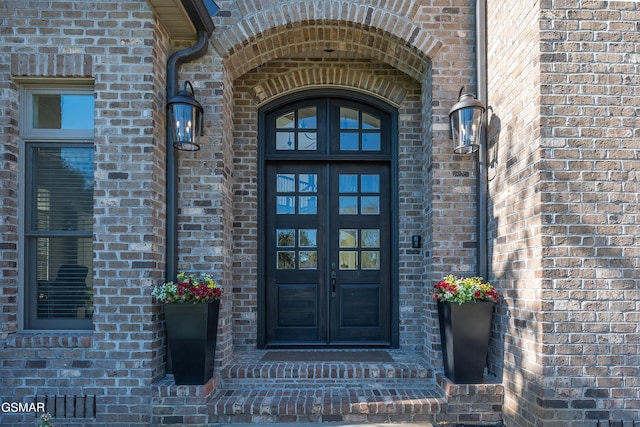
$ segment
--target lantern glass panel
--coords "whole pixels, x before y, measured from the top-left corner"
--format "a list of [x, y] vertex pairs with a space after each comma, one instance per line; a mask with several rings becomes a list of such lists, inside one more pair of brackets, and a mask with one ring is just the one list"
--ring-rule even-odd
[[480, 141], [480, 136], [483, 108], [470, 107], [466, 107], [452, 113], [450, 116], [451, 127], [453, 135], [453, 140], [455, 145], [454, 152], [460, 154], [467, 154], [472, 153], [478, 150]]
[[196, 106], [187, 104], [176, 103], [171, 106], [171, 119], [173, 134], [173, 146], [181, 150], [192, 151], [196, 151], [200, 149], [199, 140], [201, 125], [201, 116]]

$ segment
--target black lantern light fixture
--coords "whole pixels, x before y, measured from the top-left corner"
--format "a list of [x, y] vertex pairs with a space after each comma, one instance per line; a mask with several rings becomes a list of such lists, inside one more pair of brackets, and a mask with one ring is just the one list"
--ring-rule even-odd
[[[192, 151], [198, 151], [200, 148], [200, 137], [202, 133], [203, 123], [203, 108], [199, 102], [195, 99], [193, 87], [189, 81], [185, 81], [184, 89], [180, 90], [177, 95], [173, 96], [167, 101], [168, 117], [168, 124], [173, 145], [177, 150]], [[186, 89], [188, 85], [190, 92]]]
[[470, 94], [462, 94], [464, 87], [459, 92], [459, 100], [451, 109], [449, 113], [450, 122], [454, 145], [454, 152], [458, 154], [469, 154], [477, 151], [481, 145], [480, 136], [482, 123], [485, 107], [483, 103]]

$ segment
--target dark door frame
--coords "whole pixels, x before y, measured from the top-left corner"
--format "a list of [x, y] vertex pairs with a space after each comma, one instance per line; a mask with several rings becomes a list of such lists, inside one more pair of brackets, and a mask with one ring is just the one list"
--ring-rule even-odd
[[[390, 120], [390, 149], [391, 189], [390, 193], [391, 203], [391, 285], [390, 317], [391, 321], [390, 348], [399, 348], [399, 302], [399, 242], [398, 183], [398, 109], [380, 99], [357, 92], [345, 89], [310, 89], [281, 97], [259, 108], [258, 113], [258, 163], [257, 167], [258, 175], [257, 183], [258, 187], [258, 215], [257, 246], [258, 254], [257, 313], [257, 348], [267, 348], [266, 327], [267, 317], [265, 289], [266, 285], [266, 270], [264, 258], [265, 248], [266, 197], [265, 182], [267, 155], [265, 145], [267, 127], [265, 118], [271, 111], [290, 104], [294, 104], [312, 98], [340, 99], [372, 106], [389, 114]], [[353, 158], [344, 160], [363, 160], [363, 158]]]

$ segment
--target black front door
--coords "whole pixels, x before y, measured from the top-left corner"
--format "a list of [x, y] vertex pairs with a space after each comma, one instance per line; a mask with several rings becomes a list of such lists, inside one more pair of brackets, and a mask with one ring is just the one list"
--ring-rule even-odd
[[365, 345], [386, 346], [391, 345], [392, 281], [392, 209], [390, 145], [389, 114], [371, 107], [341, 99], [319, 98], [287, 105], [265, 115], [266, 149], [264, 160], [262, 243], [265, 315], [265, 346], [318, 346]]

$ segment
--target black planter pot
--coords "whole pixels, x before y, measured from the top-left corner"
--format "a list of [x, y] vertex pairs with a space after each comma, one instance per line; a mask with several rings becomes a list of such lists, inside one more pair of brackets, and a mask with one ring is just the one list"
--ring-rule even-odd
[[482, 383], [486, 361], [494, 302], [475, 302], [461, 304], [446, 302], [438, 302], [438, 310], [445, 376], [457, 384], [471, 384]]
[[213, 375], [217, 329], [220, 301], [199, 304], [185, 303], [172, 303], [164, 305], [167, 330], [167, 336], [171, 363], [176, 385], [200, 385], [206, 383]]

